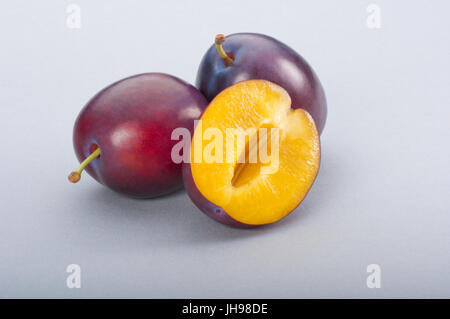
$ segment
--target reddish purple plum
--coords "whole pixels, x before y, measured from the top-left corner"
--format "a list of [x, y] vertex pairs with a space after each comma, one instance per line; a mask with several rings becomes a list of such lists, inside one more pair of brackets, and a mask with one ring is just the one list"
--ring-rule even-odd
[[238, 82], [253, 79], [261, 79], [273, 82], [284, 88], [290, 95], [293, 108], [302, 108], [309, 112], [315, 121], [319, 134], [323, 131], [327, 115], [326, 99], [321, 83], [313, 70], [309, 65], [299, 54], [289, 47], [276, 39], [265, 35], [252, 33], [237, 33], [226, 37], [222, 35], [216, 36], [215, 45], [211, 46], [202, 59], [197, 76], [196, 85], [209, 101], [226, 88]]
[[145, 73], [123, 79], [105, 88], [92, 98], [82, 110], [75, 123], [73, 134], [73, 141], [76, 155], [81, 163], [80, 167], [69, 175], [70, 182], [77, 182], [84, 168], [98, 182], [115, 191], [139, 198], [148, 198], [167, 194], [181, 188], [183, 184], [182, 178], [181, 165], [174, 162], [171, 157], [172, 147], [178, 142], [170, 138], [174, 128], [186, 128], [192, 133], [195, 120], [199, 117], [208, 104], [205, 97], [193, 86], [173, 76], [160, 73]]

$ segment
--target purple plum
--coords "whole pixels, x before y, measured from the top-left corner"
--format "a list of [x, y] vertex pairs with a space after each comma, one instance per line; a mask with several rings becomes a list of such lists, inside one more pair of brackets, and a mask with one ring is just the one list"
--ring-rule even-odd
[[82, 110], [75, 123], [73, 134], [73, 141], [76, 154], [82, 165], [68, 176], [71, 182], [77, 182], [84, 168], [94, 179], [115, 191], [135, 197], [147, 198], [166, 194], [181, 188], [183, 184], [182, 178], [181, 165], [174, 162], [171, 157], [172, 146], [179, 142], [170, 140], [174, 128], [187, 128], [192, 134], [194, 122], [208, 105], [205, 97], [193, 86], [173, 76], [160, 73], [145, 73], [123, 79], [105, 88], [92, 98]]
[[327, 111], [326, 100], [323, 88], [316, 74], [305, 60], [291, 48], [279, 41], [266, 35], [251, 33], [237, 33], [226, 37], [222, 35], [216, 36], [215, 45], [211, 46], [203, 57], [197, 74], [196, 85], [209, 101], [226, 88], [238, 82], [253, 79], [261, 79], [273, 82], [284, 88], [290, 95], [293, 108], [302, 108], [309, 112], [315, 121], [318, 131], [322, 132], [326, 121]]

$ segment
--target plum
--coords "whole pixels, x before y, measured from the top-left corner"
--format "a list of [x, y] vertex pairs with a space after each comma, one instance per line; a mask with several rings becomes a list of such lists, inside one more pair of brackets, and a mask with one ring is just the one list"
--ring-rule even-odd
[[182, 187], [181, 163], [175, 163], [171, 157], [171, 149], [176, 142], [171, 140], [172, 131], [180, 127], [188, 129], [192, 132], [194, 120], [198, 118], [207, 105], [205, 97], [193, 86], [182, 80], [170, 75], [159, 73], [145, 73], [123, 79], [105, 88], [92, 98], [82, 110], [75, 123], [73, 134], [73, 142], [76, 154], [80, 162], [83, 161], [79, 168], [68, 176], [71, 182], [78, 182], [81, 172], [84, 168], [95, 180], [115, 191], [135, 197], [154, 197], [172, 192]]
[[292, 108], [304, 108], [315, 120], [319, 133], [323, 131], [327, 115], [327, 108], [325, 95], [321, 83], [313, 70], [306, 61], [295, 51], [281, 42], [267, 35], [251, 33], [237, 33], [226, 37], [222, 35], [216, 36], [215, 44], [209, 48], [202, 60], [197, 74], [196, 85], [209, 101], [226, 88], [238, 82], [253, 79], [262, 79], [278, 84], [288, 92], [292, 100]]
[[[200, 210], [213, 219], [227, 225], [237, 227], [250, 227], [273, 223], [285, 217], [302, 202], [316, 178], [320, 164], [320, 139], [314, 121], [306, 110], [291, 108], [291, 100], [287, 92], [276, 84], [263, 80], [250, 80], [240, 82], [226, 89], [214, 98], [202, 115], [194, 131], [189, 156], [189, 162], [183, 165], [183, 176], [186, 190], [191, 199]], [[248, 132], [240, 144], [231, 132]], [[257, 156], [251, 158], [252, 150]], [[260, 152], [264, 147], [266, 152]]]

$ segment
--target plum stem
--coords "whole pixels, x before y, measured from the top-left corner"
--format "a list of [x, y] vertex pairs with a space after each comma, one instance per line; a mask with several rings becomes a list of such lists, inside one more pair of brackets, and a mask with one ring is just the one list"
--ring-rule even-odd
[[101, 150], [100, 152], [100, 148], [96, 148], [80, 165], [76, 170], [70, 173], [68, 177], [69, 181], [73, 183], [77, 183], [80, 179], [81, 177], [81, 173], [90, 162], [96, 158], [100, 156]]
[[219, 54], [224, 60], [226, 65], [228, 66], [232, 65], [234, 60], [229, 56], [227, 54], [224, 50], [222, 45], [225, 41], [226, 37], [222, 34], [218, 34], [215, 38], [215, 45], [217, 50]]

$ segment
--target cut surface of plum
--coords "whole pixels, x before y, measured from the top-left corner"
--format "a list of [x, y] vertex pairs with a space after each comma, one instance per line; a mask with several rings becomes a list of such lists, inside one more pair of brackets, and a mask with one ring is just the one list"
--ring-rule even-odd
[[[187, 187], [188, 194], [192, 197], [200, 193], [204, 200], [214, 205], [197, 205], [203, 210], [207, 207], [219, 207], [233, 220], [246, 225], [259, 225], [273, 223], [283, 218], [297, 207], [306, 195], [317, 175], [320, 162], [320, 145], [319, 136], [312, 117], [303, 109], [292, 109], [290, 96], [283, 88], [271, 82], [262, 80], [250, 80], [235, 84], [221, 92], [210, 104], [201, 117], [201, 124], [196, 127], [191, 144], [190, 173], [196, 189], [195, 193]], [[219, 136], [222, 140], [222, 147], [212, 147], [213, 138]], [[229, 132], [241, 132], [245, 138], [240, 140], [237, 135]], [[213, 157], [216, 161], [208, 160], [208, 155]], [[214, 218], [213, 212], [205, 212], [210, 216]], [[209, 134], [211, 131], [222, 134]], [[259, 153], [265, 148], [266, 152]]]

